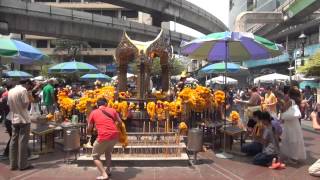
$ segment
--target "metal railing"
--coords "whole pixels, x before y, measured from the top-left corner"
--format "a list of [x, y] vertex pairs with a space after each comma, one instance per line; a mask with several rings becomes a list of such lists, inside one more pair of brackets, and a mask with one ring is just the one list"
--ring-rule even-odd
[[[58, 8], [51, 6], [45, 5], [41, 3], [35, 3], [25, 2], [14, 0], [0, 0], [0, 6], [1, 10], [7, 13], [26, 14], [34, 15], [38, 14], [51, 17], [49, 18], [61, 19], [65, 21], [68, 20], [76, 21], [89, 24], [96, 25], [104, 26], [112, 28], [134, 32], [139, 32], [143, 34], [157, 35], [161, 29], [157, 27], [149, 25], [139, 23], [135, 22], [126, 21], [122, 19], [105, 16], [97, 15], [96, 14], [68, 9]], [[171, 39], [178, 41], [181, 40], [189, 40], [194, 39], [190, 36], [175, 32], [170, 32], [171, 36]], [[167, 36], [169, 34], [169, 30], [164, 30], [164, 32]]]

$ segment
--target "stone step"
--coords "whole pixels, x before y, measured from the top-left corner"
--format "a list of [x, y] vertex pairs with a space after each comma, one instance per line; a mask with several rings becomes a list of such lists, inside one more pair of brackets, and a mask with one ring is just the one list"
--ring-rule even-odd
[[[148, 149], [153, 148], [151, 149], [160, 148], [172, 148], [181, 149], [185, 149], [186, 147], [185, 143], [181, 143], [177, 144], [172, 144], [166, 145], [168, 144], [163, 144], [155, 145], [157, 144], [152, 145], [148, 144], [130, 145], [129, 145], [125, 148], [129, 149], [131, 148], [132, 149]], [[122, 149], [122, 145], [120, 144], [116, 144], [114, 147], [114, 149]], [[94, 147], [90, 146], [84, 146], [85, 149], [91, 149]]]
[[[112, 165], [115, 166], [123, 166], [127, 167], [128, 166], [133, 167], [131, 166], [142, 167], [158, 167], [179, 166], [189, 166], [190, 164], [188, 155], [185, 153], [181, 153], [180, 156], [167, 156], [159, 157], [158, 155], [150, 156], [152, 155], [141, 157], [143, 156], [139, 157], [133, 155], [125, 154], [127, 155], [115, 156], [117, 155], [112, 156]], [[76, 163], [80, 166], [94, 166], [93, 160], [91, 156], [85, 155], [80, 155], [77, 160]], [[101, 157], [100, 159], [104, 161], [106, 157], [102, 156]]]

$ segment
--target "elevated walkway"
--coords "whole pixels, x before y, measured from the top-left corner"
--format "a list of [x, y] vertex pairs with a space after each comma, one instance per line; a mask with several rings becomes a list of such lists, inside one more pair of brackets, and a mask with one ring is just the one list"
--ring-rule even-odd
[[[102, 42], [115, 45], [119, 42], [124, 30], [132, 37], [139, 40], [149, 40], [157, 36], [160, 31], [160, 28], [135, 22], [131, 22], [121, 19], [104, 16], [78, 11], [53, 7], [47, 5], [35, 3], [29, 3], [16, 0], [0, 0], [0, 21], [8, 26], [1, 26], [7, 28], [7, 32], [5, 28], [0, 28], [0, 33], [21, 33], [28, 34], [61, 38], [83, 40], [89, 41]], [[165, 31], [164, 32], [174, 45], [179, 45], [182, 40], [189, 41], [193, 39], [192, 37], [180, 33]]]
[[175, 21], [205, 34], [216, 32], [225, 31], [229, 29], [217, 18], [203, 9], [185, 0], [101, 0], [99, 1], [109, 3], [131, 9], [134, 9], [151, 14], [156, 17], [160, 17], [160, 20], [167, 21]]

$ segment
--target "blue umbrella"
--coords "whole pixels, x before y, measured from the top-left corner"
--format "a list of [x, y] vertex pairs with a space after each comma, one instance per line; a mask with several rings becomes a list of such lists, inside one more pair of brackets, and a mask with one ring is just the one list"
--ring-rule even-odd
[[112, 80], [110, 79], [112, 78], [106, 75], [101, 73], [96, 73], [98, 74], [87, 74], [80, 77], [80, 79], [85, 80], [106, 80], [104, 81], [108, 80]]
[[21, 41], [16, 40], [7, 38], [0, 37], [0, 56], [13, 58], [12, 59], [17, 63], [22, 64], [30, 64], [34, 62], [40, 61], [47, 58], [49, 57], [43, 53], [39, 50]]
[[[254, 60], [269, 58], [278, 56], [282, 54], [282, 47], [279, 45], [259, 36], [257, 36], [251, 33], [243, 32], [216, 32], [194, 40], [190, 42], [182, 44], [181, 49], [181, 53], [195, 59], [204, 59], [210, 62], [218, 62], [224, 61], [225, 65], [224, 71], [225, 77], [224, 84], [227, 84], [227, 80], [228, 64], [229, 60], [246, 61], [244, 60], [256, 59]], [[232, 156], [225, 152], [226, 138], [226, 133], [224, 133], [224, 144], [223, 153], [217, 155], [217, 157], [222, 158], [231, 158]], [[224, 130], [226, 130], [226, 117], [224, 120]], [[226, 103], [224, 103], [225, 107], [225, 117], [227, 116], [226, 109]], [[192, 123], [190, 120], [190, 125]]]
[[19, 71], [15, 70], [16, 71], [8, 71], [4, 73], [4, 77], [11, 78], [29, 78], [33, 77], [32, 75], [28, 73], [23, 71]]
[[49, 73], [98, 73], [99, 71], [96, 67], [87, 63], [80, 62], [74, 61], [70, 61], [72, 62], [66, 62], [58, 64], [50, 68], [49, 69]]
[[[225, 63], [214, 63], [216, 64], [212, 64], [205, 67], [200, 70], [201, 72], [209, 74], [214, 73], [224, 73], [225, 71]], [[232, 63], [227, 63], [227, 72], [234, 73], [239, 72], [240, 70], [240, 65]]]

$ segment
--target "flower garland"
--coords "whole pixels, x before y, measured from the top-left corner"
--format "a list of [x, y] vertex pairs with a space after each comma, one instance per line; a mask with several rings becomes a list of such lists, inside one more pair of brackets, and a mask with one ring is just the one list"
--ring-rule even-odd
[[119, 142], [123, 145], [121, 146], [126, 147], [128, 144], [128, 139], [125, 125], [122, 121], [122, 123], [118, 123], [117, 126], [117, 128], [119, 132]]
[[75, 101], [72, 99], [68, 97], [68, 91], [70, 90], [66, 89], [63, 89], [59, 91], [57, 96], [58, 98], [58, 102], [60, 109], [66, 113], [70, 113], [73, 109], [75, 104]]
[[186, 103], [190, 105], [191, 109], [197, 112], [200, 112], [204, 110], [208, 107], [210, 106], [212, 100], [211, 99], [212, 96], [209, 89], [205, 87], [201, 86], [196, 86], [196, 88], [194, 89], [188, 88], [190, 87], [184, 88], [179, 94], [179, 98], [183, 101], [181, 102]]
[[126, 92], [120, 92], [119, 95], [120, 100], [121, 99], [125, 99], [130, 98], [130, 94], [127, 90]]
[[175, 118], [176, 118], [180, 115], [182, 111], [182, 106], [181, 101], [182, 100], [178, 99], [177, 100], [170, 103], [169, 104], [169, 115]]
[[122, 119], [123, 120], [127, 120], [128, 114], [128, 107], [129, 107], [127, 102], [125, 101], [121, 101], [123, 102], [118, 103], [118, 112], [120, 115]]
[[155, 98], [158, 99], [163, 99], [167, 97], [167, 96], [165, 92], [157, 91], [154, 93], [153, 92], [153, 96], [157, 97]]
[[151, 121], [154, 121], [155, 120], [156, 110], [156, 104], [153, 102], [148, 102], [147, 105], [147, 112], [149, 116]]
[[225, 93], [223, 91], [219, 90], [218, 90], [214, 92], [214, 94], [213, 98], [214, 104], [216, 107], [222, 105], [225, 101]]
[[159, 100], [158, 100], [156, 104], [156, 112], [158, 120], [164, 120], [166, 119], [166, 115], [165, 106], [163, 102]]
[[238, 112], [236, 111], [232, 111], [229, 116], [229, 120], [233, 122], [233, 123], [237, 123], [240, 119], [240, 116]]

